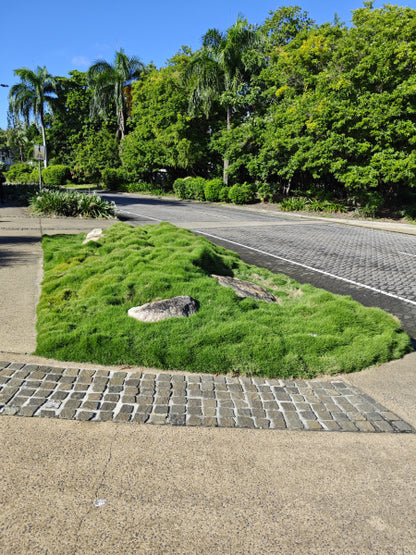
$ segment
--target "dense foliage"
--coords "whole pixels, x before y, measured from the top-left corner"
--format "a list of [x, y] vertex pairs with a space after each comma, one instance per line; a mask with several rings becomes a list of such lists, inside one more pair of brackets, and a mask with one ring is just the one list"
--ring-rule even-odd
[[57, 189], [44, 189], [31, 197], [30, 202], [31, 209], [35, 214], [74, 217], [111, 218], [115, 216], [115, 205], [96, 195], [85, 194], [72, 191], [65, 191]]
[[[254, 26], [241, 17], [225, 32], [208, 29], [196, 53], [184, 46], [164, 67], [142, 66], [139, 60], [117, 51], [113, 65], [101, 60], [85, 73], [74, 71], [67, 77], [52, 78], [44, 68], [33, 75], [24, 70], [15, 73], [22, 78], [37, 78], [40, 98], [36, 100], [32, 89], [27, 105], [22, 100], [23, 85], [12, 88], [10, 126], [3, 138], [12, 150], [16, 161], [28, 159], [33, 142], [42, 142], [41, 130], [45, 129], [51, 163], [70, 166], [74, 182], [103, 182], [110, 186], [136, 189], [141, 182], [166, 191], [179, 178], [221, 179], [230, 189], [237, 184], [246, 184], [262, 201], [276, 201], [286, 197], [304, 198], [307, 206], [328, 202], [360, 207], [364, 213], [374, 214], [385, 205], [415, 212], [416, 152], [416, 9], [389, 5], [376, 9], [370, 0], [352, 13], [352, 22], [349, 27], [337, 20], [319, 26], [298, 6], [283, 7], [271, 12], [262, 25]], [[185, 198], [230, 199], [228, 191], [196, 186], [179, 194]], [[18, 114], [38, 113], [50, 104], [50, 111], [42, 113], [41, 128], [19, 122]], [[238, 202], [242, 198], [241, 187], [231, 194]], [[51, 83], [56, 97], [50, 98]]]

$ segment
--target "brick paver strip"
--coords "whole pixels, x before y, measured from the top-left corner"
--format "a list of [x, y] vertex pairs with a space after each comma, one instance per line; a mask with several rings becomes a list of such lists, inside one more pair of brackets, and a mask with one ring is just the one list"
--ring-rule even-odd
[[328, 382], [203, 375], [180, 375], [92, 370], [72, 368], [59, 368], [0, 361], [0, 414], [95, 421], [131, 422], [158, 425], [224, 427], [289, 430], [415, 433], [414, 429], [399, 417], [358, 389], [339, 380]]

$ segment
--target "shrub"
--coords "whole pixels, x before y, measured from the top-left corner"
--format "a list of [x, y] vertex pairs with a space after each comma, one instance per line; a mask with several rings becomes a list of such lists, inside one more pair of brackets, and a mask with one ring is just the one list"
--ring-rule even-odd
[[47, 185], [63, 185], [71, 179], [71, 175], [70, 168], [64, 165], [55, 165], [53, 166], [49, 166], [42, 170], [42, 178], [43, 182]]
[[224, 183], [221, 178], [217, 178], [206, 181], [204, 187], [204, 193], [206, 201], [215, 202], [219, 202], [220, 198], [221, 189], [224, 187]]
[[235, 204], [241, 205], [250, 203], [255, 200], [256, 192], [256, 186], [253, 184], [249, 184], [245, 183], [241, 185], [240, 184], [236, 184], [230, 188], [229, 193], [229, 199]]
[[71, 191], [66, 191], [46, 189], [31, 198], [30, 205], [34, 213], [45, 215], [55, 215], [71, 217], [76, 217], [78, 216], [95, 218], [100, 217], [110, 218], [115, 216], [115, 205], [103, 199], [97, 195], [89, 195]]
[[283, 211], [299, 211], [306, 210], [306, 206], [308, 201], [309, 200], [303, 197], [289, 197], [291, 198], [283, 199], [280, 204], [280, 209]]
[[186, 183], [185, 179], [181, 178], [177, 178], [179, 179], [176, 179], [173, 185], [173, 189], [175, 193], [180, 199], [184, 199], [187, 198], [186, 194]]
[[122, 168], [105, 168], [101, 173], [101, 178], [103, 183], [107, 188], [111, 188], [117, 190], [121, 190], [124, 184], [128, 184], [134, 180], [134, 175]]
[[39, 168], [34, 168], [29, 175], [29, 179], [28, 183], [34, 183], [32, 184], [39, 183]]
[[281, 185], [276, 183], [261, 183], [258, 188], [258, 195], [262, 203], [263, 202], [276, 202], [281, 191]]
[[231, 188], [227, 186], [223, 186], [220, 190], [219, 196], [219, 200], [222, 202], [230, 202], [229, 193], [230, 189]]
[[187, 198], [198, 200], [202, 201], [205, 200], [204, 188], [205, 184], [205, 179], [198, 177], [190, 178], [185, 179], [186, 186], [186, 190]]
[[30, 183], [30, 175], [33, 169], [33, 166], [26, 163], [14, 163], [10, 168], [5, 177], [6, 177], [7, 182], [14, 183]]

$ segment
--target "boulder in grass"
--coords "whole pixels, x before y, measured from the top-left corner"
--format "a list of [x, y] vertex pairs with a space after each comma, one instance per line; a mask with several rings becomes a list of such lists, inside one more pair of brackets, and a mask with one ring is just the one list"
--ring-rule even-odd
[[83, 244], [85, 244], [91, 241], [98, 241], [103, 235], [102, 236], [103, 230], [100, 228], [95, 228], [87, 234], [86, 238], [83, 242]]
[[146, 322], [156, 322], [170, 318], [181, 317], [187, 317], [197, 312], [199, 308], [199, 302], [189, 296], [179, 296], [173, 298], [147, 303], [138, 307], [134, 307], [128, 310], [128, 316], [132, 317], [139, 321]]
[[279, 299], [270, 293], [264, 288], [250, 282], [227, 276], [221, 276], [212, 274], [211, 277], [215, 278], [221, 286], [230, 287], [236, 292], [238, 297], [243, 298], [249, 297], [257, 300], [261, 300], [270, 303], [280, 303], [280, 299]]

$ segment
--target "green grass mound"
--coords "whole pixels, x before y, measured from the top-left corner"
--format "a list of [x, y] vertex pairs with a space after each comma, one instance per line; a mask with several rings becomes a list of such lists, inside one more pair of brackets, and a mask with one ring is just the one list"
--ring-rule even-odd
[[[286, 276], [245, 264], [236, 254], [214, 245], [204, 238], [166, 223], [156, 226], [134, 227], [118, 223], [105, 231], [102, 240], [81, 245], [86, 234], [49, 236], [43, 238], [44, 260], [44, 279], [38, 311], [38, 341], [36, 354], [57, 359], [104, 364], [126, 364], [196, 372], [229, 373], [286, 378], [291, 377], [311, 378], [321, 374], [355, 371], [402, 356], [411, 349], [409, 337], [401, 329], [396, 319], [379, 309], [366, 308], [349, 298], [332, 294], [308, 285], [301, 285]], [[147, 302], [188, 294], [200, 303], [200, 312], [188, 318], [176, 318], [155, 323], [141, 323], [127, 316], [127, 309]], [[233, 276], [265, 287], [280, 300], [279, 304], [238, 298], [233, 289], [220, 286], [210, 273]]]

